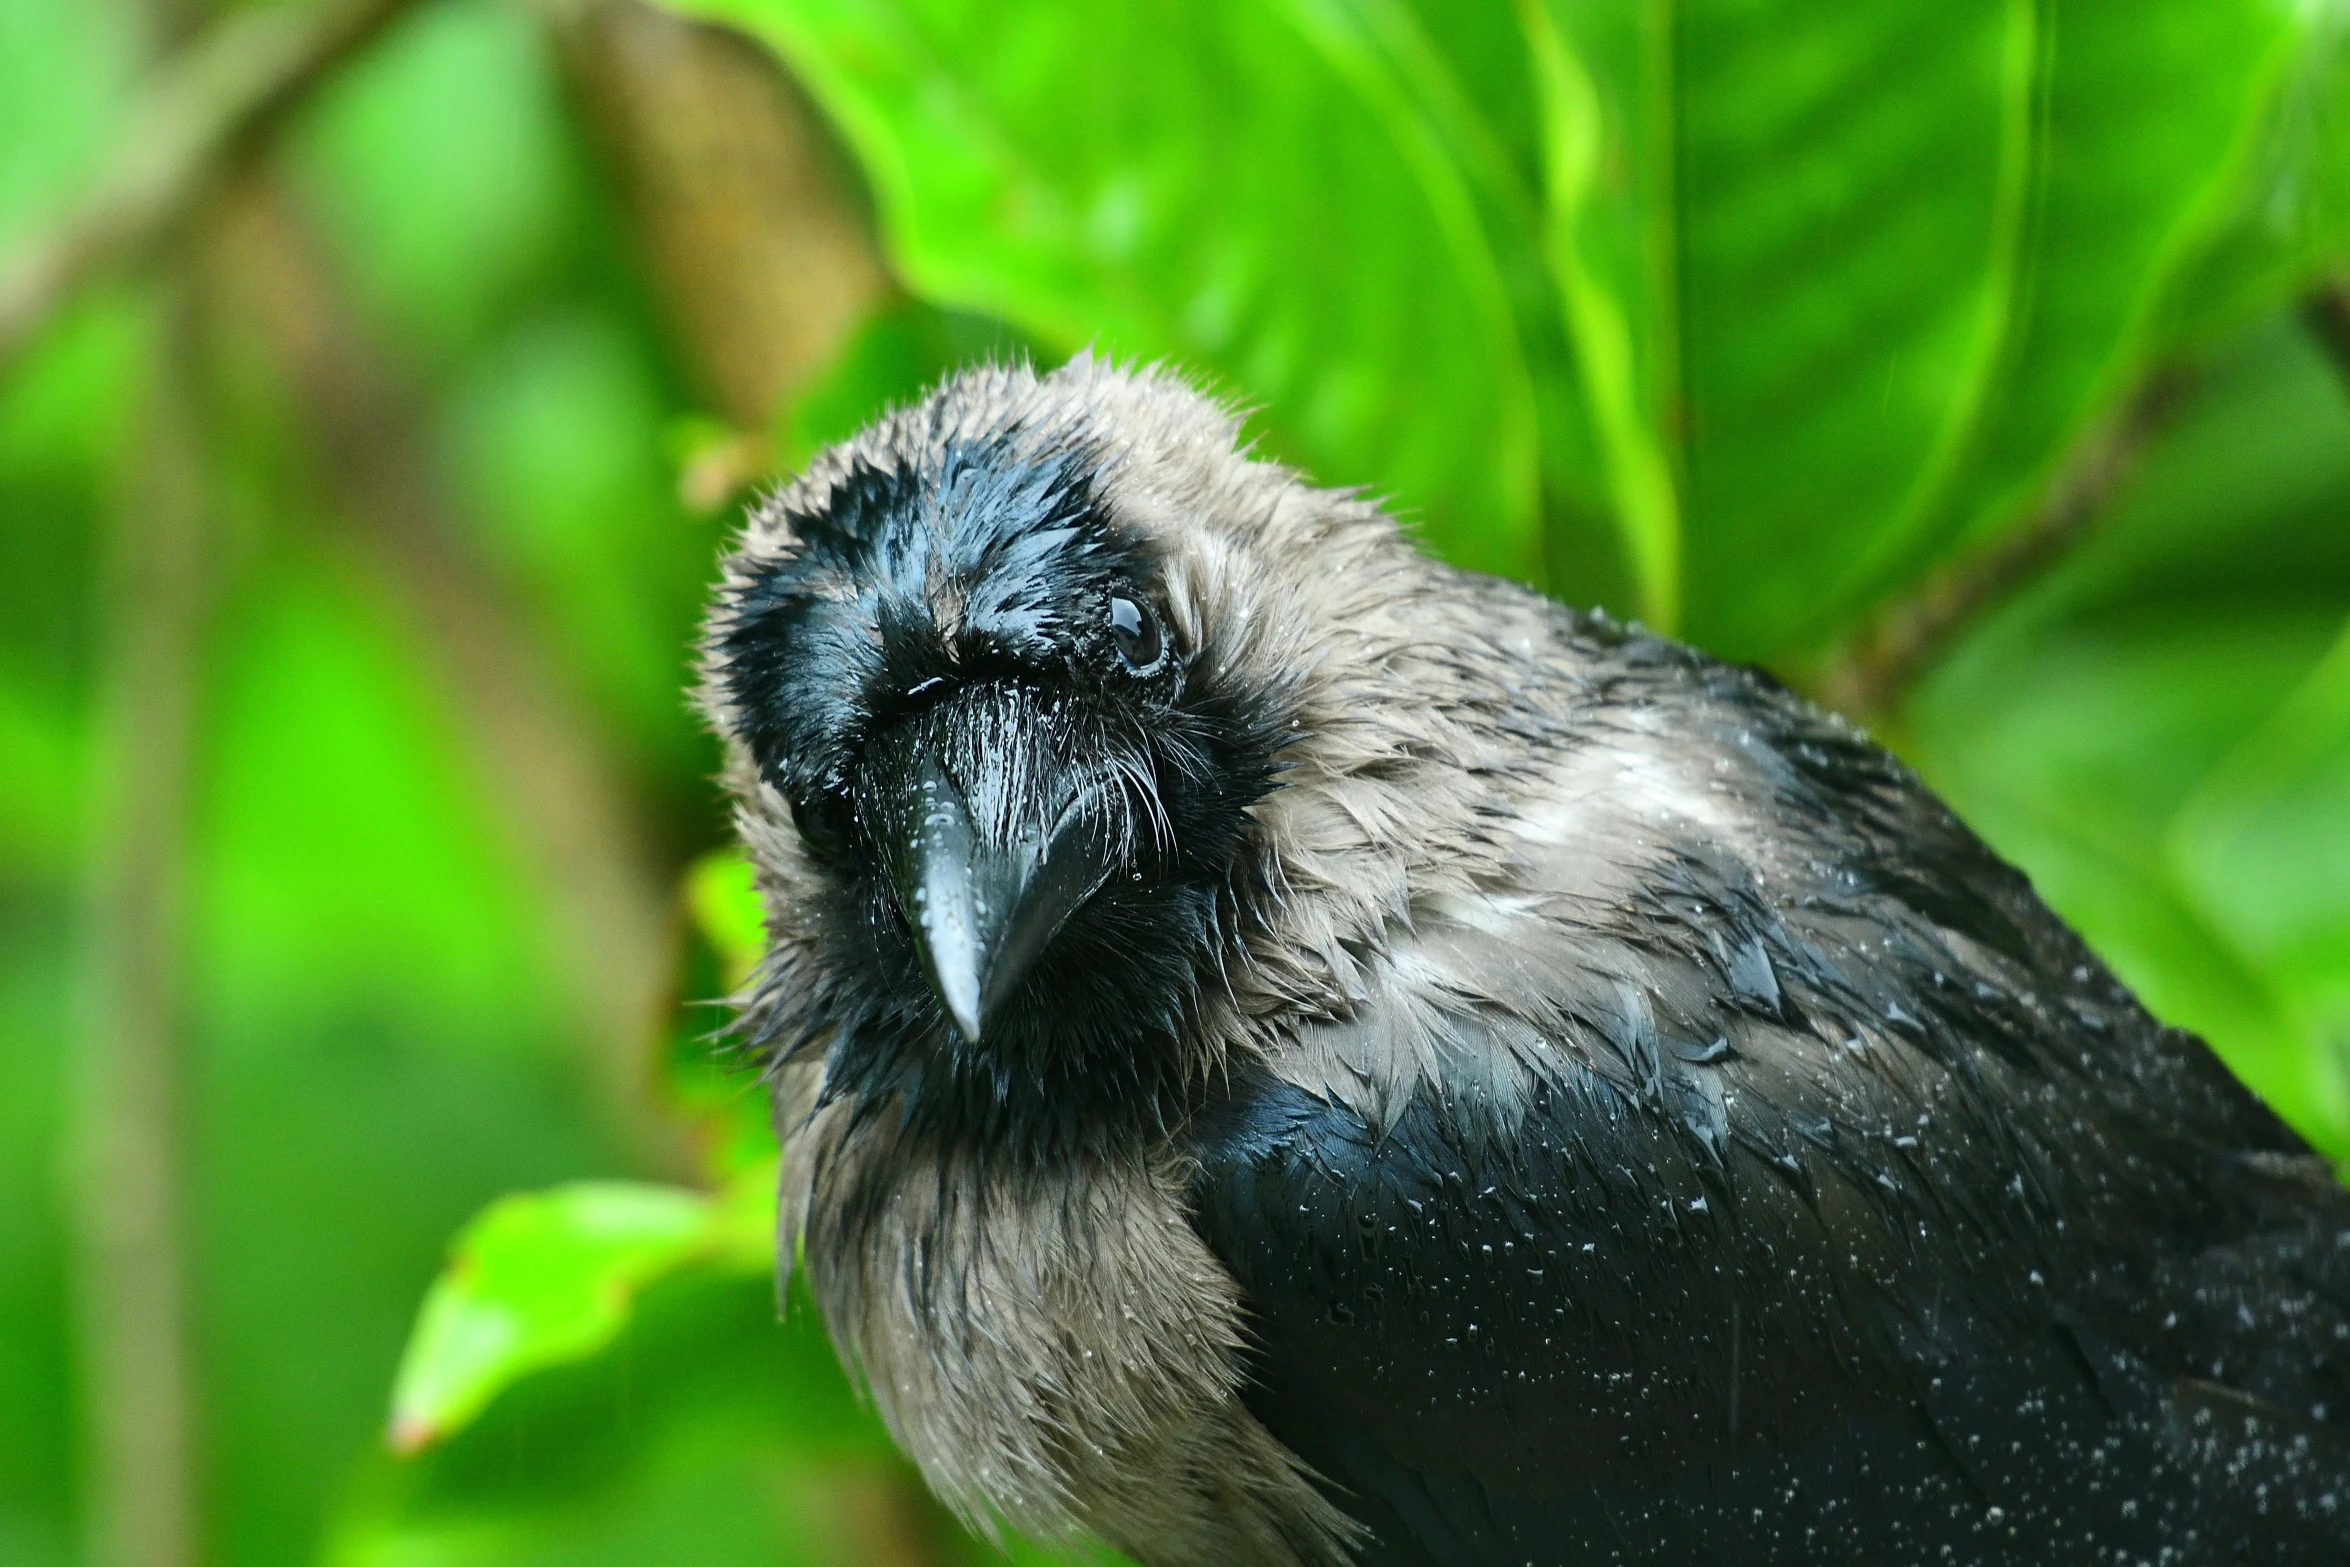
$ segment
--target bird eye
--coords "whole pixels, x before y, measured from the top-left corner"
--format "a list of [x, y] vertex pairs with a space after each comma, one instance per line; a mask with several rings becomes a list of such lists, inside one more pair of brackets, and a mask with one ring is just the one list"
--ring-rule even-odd
[[789, 804], [793, 822], [810, 851], [819, 858], [837, 863], [849, 857], [854, 835], [853, 808], [844, 796], [824, 791], [805, 798], [793, 798]]
[[1155, 614], [1135, 599], [1122, 595], [1113, 595], [1108, 603], [1112, 640], [1121, 658], [1130, 670], [1138, 674], [1153, 673], [1161, 662], [1164, 651], [1163, 633]]

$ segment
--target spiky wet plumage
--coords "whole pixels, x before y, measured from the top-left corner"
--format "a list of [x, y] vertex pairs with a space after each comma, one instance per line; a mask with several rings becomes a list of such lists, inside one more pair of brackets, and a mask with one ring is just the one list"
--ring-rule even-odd
[[[1763, 679], [1426, 560], [1371, 506], [1235, 452], [1231, 420], [1172, 380], [1081, 361], [1047, 377], [983, 370], [826, 455], [754, 519], [713, 616], [706, 688], [769, 909], [773, 948], [746, 1020], [773, 1063], [787, 1151], [785, 1219], [833, 1332], [900, 1438], [950, 1503], [1045, 1533], [1094, 1528], [1147, 1562], [1957, 1561], [2338, 1560], [2350, 1545], [2350, 1207], [2309, 1152], [2188, 1036], [2160, 1028], [2041, 904], [1896, 762]], [[945, 764], [1009, 835], [1026, 800], [1081, 800], [1121, 867], [1074, 913], [979, 1042], [957, 1032], [926, 985], [875, 802], [912, 752]], [[1103, 636], [1108, 595], [1141, 595], [1165, 621], [1176, 655], [1147, 678], [1119, 668]]]

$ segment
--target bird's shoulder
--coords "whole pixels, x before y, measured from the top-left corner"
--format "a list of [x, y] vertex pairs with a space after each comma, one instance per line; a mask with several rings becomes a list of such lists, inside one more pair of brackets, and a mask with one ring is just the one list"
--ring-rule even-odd
[[[1895, 759], [1762, 676], [1609, 627], [1562, 621], [1574, 694], [1539, 725], [1500, 713], [1512, 744], [1479, 817], [1474, 872], [1409, 901], [1357, 954], [1346, 996], [1287, 1030], [1192, 1130], [1195, 1226], [1239, 1280], [1258, 1321], [1268, 1419], [1357, 1476], [1383, 1466], [1475, 1477], [1481, 1494], [1540, 1491], [1560, 1467], [1615, 1481], [1809, 1447], [1874, 1420], [1915, 1436], [1941, 1374], [2048, 1344], [2060, 1318], [2187, 1371], [2211, 1344], [2157, 1346], [2141, 1298], [2207, 1296], [2217, 1254], [2262, 1246], [2266, 1217], [2301, 1255], [2317, 1244], [2306, 1151], [2195, 1039], [2159, 1026], [2031, 891]], [[2327, 1276], [2294, 1302], [2332, 1327], [2350, 1307], [2350, 1279]], [[2277, 1393], [2308, 1404], [2307, 1381], [2279, 1371]]]
[[[1473, 1163], [1542, 1153], [1726, 1183], [1740, 1201], [1790, 1187], [1814, 1210], [1823, 1178], [1866, 1190], [1886, 1221], [1921, 1203], [1933, 1232], [1968, 1231], [2006, 1251], [2062, 1220], [2190, 1229], [2217, 1161], [2270, 1170], [2309, 1151], [2192, 1036], [2160, 1024], [2031, 889], [1902, 764], [1858, 731], [1753, 670], [1717, 663], [1664, 640], [1560, 614], [1547, 655], [1470, 683], [1438, 765], [1473, 779], [1466, 815], [1422, 836], [1444, 842], [1441, 864], [1398, 873], [1411, 854], [1374, 849], [1375, 873], [1398, 877], [1367, 928], [1339, 933], [1327, 991], [1266, 1035], [1260, 1071], [1206, 1126], [1239, 1127], [1302, 1095], [1333, 1128], [1355, 1127], [1390, 1152], [1409, 1123]], [[1405, 811], [1387, 805], [1389, 830], [1412, 835]], [[1315, 869], [1342, 883], [1346, 865], [1332, 855]]]

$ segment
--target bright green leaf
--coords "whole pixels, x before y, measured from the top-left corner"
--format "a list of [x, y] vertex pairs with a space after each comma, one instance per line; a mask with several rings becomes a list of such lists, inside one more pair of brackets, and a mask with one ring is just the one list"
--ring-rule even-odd
[[2205, 0], [2149, 6], [2121, 0], [2060, 0], [2042, 11], [2031, 171], [2032, 208], [1993, 378], [1946, 485], [1916, 515], [1916, 526], [1868, 557], [1869, 567], [1963, 534], [1977, 535], [2007, 523], [2079, 430], [2125, 392], [2159, 342], [2150, 329], [2171, 276], [2195, 261], [2234, 214], [2230, 205], [2264, 127], [2270, 95], [2310, 41], [2289, 10], [2265, 0]]
[[739, 850], [716, 850], [696, 861], [688, 871], [685, 885], [687, 905], [698, 929], [719, 953], [729, 989], [741, 986], [748, 978], [766, 949], [765, 916], [749, 861]]
[[1674, 416], [1684, 435], [1688, 522], [1688, 632], [1706, 645], [1747, 656], [1771, 650], [1850, 604], [1846, 581], [1859, 559], [1902, 533], [1956, 459], [1971, 425], [1991, 398], [2019, 282], [2041, 22], [2029, 0], [1921, 7], [1731, 3], [1708, 6], [1686, 25], [1658, 101], [1676, 108], [1673, 209], [1649, 223], [1670, 223], [1679, 257], [1677, 337], [1685, 391]]
[[[2161, 303], [2244, 230], [2253, 200], [2320, 162], [2324, 144], [2278, 132], [2286, 104], [2325, 76], [2328, 21], [2262, 0], [1978, 0], [1935, 8], [1632, 0], [1447, 8], [1378, 0], [1069, 8], [1034, 0], [975, 11], [936, 0], [689, 0], [772, 41], [838, 120], [872, 180], [906, 277], [926, 297], [1002, 315], [1057, 349], [1092, 340], [1129, 355], [1172, 354], [1262, 401], [1275, 446], [1331, 479], [1391, 489], [1453, 559], [1547, 578], [1571, 597], [1602, 593], [1723, 653], [1757, 657], [1817, 637], [1957, 543], [2009, 524], [2058, 460], [2179, 325]], [[2272, 264], [2229, 285], [2241, 300], [2271, 301], [2295, 274]], [[1527, 518], [1538, 463], [1549, 546], [1540, 562]], [[1614, 544], [1594, 549], [1589, 513], [1610, 518]]]
[[[347, 1479], [323, 1542], [300, 1560], [340, 1567], [698, 1567], [877, 1567], [894, 1561], [892, 1526], [935, 1525], [942, 1546], [953, 1534], [941, 1511], [922, 1504], [920, 1483], [851, 1386], [809, 1300], [796, 1291], [780, 1323], [770, 1282], [763, 1277], [697, 1274], [645, 1295], [621, 1338], [596, 1358], [515, 1386], [475, 1423], [427, 1452], [404, 1459], [378, 1454]], [[980, 1567], [996, 1558], [976, 1548], [944, 1559]]]
[[762, 1216], [755, 1187], [747, 1183], [717, 1200], [690, 1191], [626, 1182], [582, 1182], [543, 1193], [508, 1196], [489, 1208], [458, 1240], [451, 1263], [427, 1297], [396, 1380], [389, 1438], [396, 1450], [410, 1453], [441, 1440], [473, 1419], [504, 1388], [528, 1372], [591, 1355], [619, 1335], [639, 1291], [690, 1262], [707, 1261], [736, 1267], [761, 1265], [771, 1257], [772, 1202]]
[[[1671, 212], [1669, 126], [1647, 112], [1659, 84], [1650, 79], [1660, 45], [1651, 34], [1666, 25], [1659, 7], [1637, 18], [1609, 11], [1605, 31], [1616, 73], [1597, 74], [1542, 0], [1524, 0], [1523, 10], [1540, 104], [1549, 220], [1542, 244], [1556, 284], [1602, 471], [1601, 481], [1631, 565], [1639, 611], [1662, 630], [1679, 628], [1683, 591], [1682, 507], [1665, 422], [1680, 398], [1673, 316], [1669, 218], [1643, 225], [1642, 214]], [[1615, 176], [1603, 180], [1603, 161]]]
[[2294, 7], [2292, 40], [2270, 71], [2259, 118], [2239, 147], [2229, 183], [2213, 193], [2210, 210], [2216, 221], [2172, 279], [2150, 328], [2155, 341], [2202, 348], [2243, 326], [2318, 273], [2339, 267], [2350, 251], [2350, 8], [2330, 3]]
[[1538, 447], [1533, 394], [1507, 287], [1467, 184], [1394, 62], [1348, 6], [1215, 0], [1181, 7], [1126, 0], [1083, 7], [972, 7], [935, 0], [696, 0], [689, 9], [740, 24], [774, 44], [833, 116], [871, 180], [894, 257], [911, 285], [933, 301], [1005, 319], [1058, 353], [1090, 344], [1123, 358], [1173, 357], [1261, 408], [1273, 448], [1334, 481], [1388, 490], [1445, 551], [1469, 564], [1538, 576]]
[[[1597, 166], [1615, 177], [1554, 221], [1573, 222], [1631, 343], [1638, 436], [1668, 440], [1680, 494], [1686, 632], [1716, 651], [1754, 657], [1827, 629], [1966, 532], [2000, 524], [2134, 368], [2154, 292], [2216, 216], [2209, 210], [2298, 33], [2268, 1], [1991, 0], [1936, 7], [1811, 6], [1771, 0], [1718, 0], [1690, 7], [1552, 2], [1546, 11], [1595, 85]], [[1618, 502], [1624, 524], [1663, 567], [1666, 506]]]

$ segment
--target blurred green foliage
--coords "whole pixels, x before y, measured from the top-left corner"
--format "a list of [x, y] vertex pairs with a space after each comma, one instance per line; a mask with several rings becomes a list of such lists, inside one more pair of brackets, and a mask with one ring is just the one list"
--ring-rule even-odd
[[2242, 0], [2193, 6], [1978, 4], [1931, 7], [1722, 3], [1693, 7], [1292, 0], [973, 7], [950, 0], [688, 0], [770, 38], [829, 109], [868, 169], [900, 270], [923, 295], [1006, 317], [1057, 354], [1089, 342], [1195, 366], [1262, 408], [1272, 447], [1327, 478], [1386, 490], [1453, 559], [1542, 580], [1571, 600], [1607, 598], [1732, 657], [1770, 657], [1818, 637], [1960, 538], [2001, 525], [2065, 444], [2151, 353], [2275, 303], [2348, 215], [2322, 161], [2296, 152], [2339, 67], [2336, 15]]
[[[2294, 301], [2344, 258], [2350, 187], [2341, 6], [2246, 0], [1993, 0], [1933, 7], [1714, 0], [1683, 6], [1415, 0], [1009, 0], [691, 0], [767, 44], [821, 107], [869, 189], [883, 252], [901, 285], [761, 431], [782, 468], [958, 363], [986, 354], [1169, 356], [1244, 403], [1268, 452], [1388, 495], [1437, 550], [1800, 673], [1880, 601], [2017, 525], [2065, 459], [2157, 364], [2198, 365], [2200, 389], [2081, 547], [1974, 624], [1885, 730], [2167, 1018], [2198, 1030], [2328, 1153], [2350, 1151], [2350, 404]], [[841, 1563], [896, 1526], [914, 1560], [982, 1560], [986, 1549], [927, 1512], [891, 1520], [908, 1478], [803, 1309], [777, 1327], [763, 1257], [766, 1138], [755, 1092], [709, 1040], [719, 1009], [680, 1006], [653, 1100], [690, 1141], [699, 1188], [667, 1186], [592, 1089], [568, 1008], [558, 918], [468, 737], [468, 708], [332, 479], [301, 390], [234, 319], [214, 331], [201, 379], [205, 504], [217, 543], [191, 858], [189, 1226], [208, 1548], [223, 1563]], [[421, 447], [473, 566], [499, 587], [683, 880], [675, 994], [698, 1001], [738, 983], [756, 932], [708, 778], [717, 757], [683, 700], [693, 620], [728, 523], [680, 502], [677, 460], [710, 426], [615, 175], [536, 7], [434, 0], [337, 74], [262, 159], [421, 425]], [[146, 275], [85, 290], [0, 377], [0, 1567], [72, 1561], [86, 1495], [69, 1156], [109, 539], [137, 537], [129, 496], [172, 322], [172, 291]], [[0, 253], [65, 210], [126, 124], [151, 27], [132, 0], [10, 0], [0, 7]], [[385, 1449], [387, 1406], [422, 1301], [400, 1394], [416, 1456]]]
[[1917, 694], [1907, 717], [1910, 755], [1974, 827], [2016, 861], [2164, 1018], [2206, 1034], [2241, 1075], [2338, 1160], [2350, 1149], [2350, 882], [2338, 874], [2350, 842], [2350, 732], [2341, 707], [2350, 596], [2350, 414], [2339, 373], [2289, 323], [2270, 321], [2229, 342], [2195, 406], [2157, 450], [2108, 523], [2048, 577], [1989, 617]]

